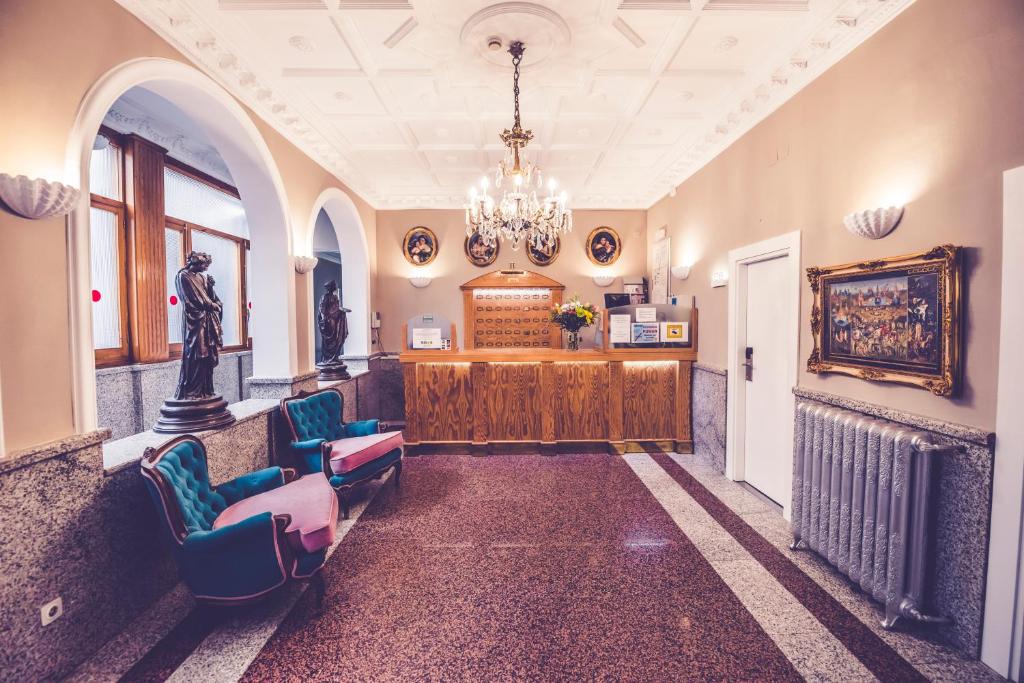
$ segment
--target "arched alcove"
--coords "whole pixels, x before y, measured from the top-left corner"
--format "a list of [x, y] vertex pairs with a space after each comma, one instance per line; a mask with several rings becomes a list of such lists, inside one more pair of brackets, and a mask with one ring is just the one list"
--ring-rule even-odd
[[[314, 204], [307, 231], [309, 248], [311, 254], [317, 218], [321, 211], [326, 213], [335, 232], [340, 251], [342, 276], [341, 287], [344, 306], [352, 311], [348, 314], [349, 336], [344, 347], [345, 356], [367, 356], [370, 352], [370, 271], [368, 243], [364, 227], [356, 207], [350, 196], [338, 188], [329, 188], [321, 193]], [[320, 293], [313, 290], [313, 278], [309, 278], [312, 302], [315, 308]], [[310, 357], [315, 359], [315, 336], [310, 334]], [[315, 326], [315, 314], [312, 321]]]
[[[89, 197], [89, 161], [94, 139], [107, 111], [126, 90], [140, 86], [170, 101], [206, 131], [230, 171], [245, 207], [251, 236], [252, 293], [254, 312], [251, 334], [254, 340], [253, 371], [255, 377], [290, 377], [297, 374], [297, 341], [291, 232], [283, 183], [270, 151], [248, 114], [232, 96], [200, 71], [181, 62], [158, 58], [144, 58], [125, 62], [102, 75], [84, 97], [68, 140], [65, 161], [65, 181], [81, 188], [83, 196]], [[89, 203], [82, 201], [68, 217], [69, 287], [75, 427], [80, 432], [97, 428], [96, 393], [90, 294]]]

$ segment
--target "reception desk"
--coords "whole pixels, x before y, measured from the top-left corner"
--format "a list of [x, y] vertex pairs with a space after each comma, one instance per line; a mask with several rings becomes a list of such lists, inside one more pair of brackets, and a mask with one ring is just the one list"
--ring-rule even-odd
[[678, 452], [692, 452], [691, 417], [691, 380], [695, 349], [653, 348], [649, 350], [482, 349], [459, 351], [406, 351], [400, 355], [404, 377], [406, 417], [405, 441], [410, 452], [476, 453], [483, 454], [514, 450], [550, 453], [563, 452], [633, 452], [655, 447]]

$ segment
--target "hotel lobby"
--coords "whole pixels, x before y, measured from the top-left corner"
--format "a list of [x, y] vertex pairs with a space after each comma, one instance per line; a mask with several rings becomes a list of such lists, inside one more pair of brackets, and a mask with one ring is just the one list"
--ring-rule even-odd
[[1024, 357], [1014, 345], [1024, 334], [1024, 198], [1024, 7], [1019, 0], [192, 0], [0, 0], [0, 681], [1024, 681]]

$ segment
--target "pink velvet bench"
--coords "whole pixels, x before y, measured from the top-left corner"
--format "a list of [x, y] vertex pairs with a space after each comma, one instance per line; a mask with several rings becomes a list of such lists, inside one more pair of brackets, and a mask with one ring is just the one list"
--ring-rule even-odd
[[338, 501], [334, 491], [322, 475], [314, 474], [302, 477], [278, 488], [246, 498], [227, 507], [216, 519], [213, 524], [214, 529], [230, 525], [264, 512], [270, 512], [275, 515], [288, 514], [292, 519], [284, 532], [289, 544], [294, 550], [312, 553], [329, 547], [335, 541], [335, 531], [338, 519]]

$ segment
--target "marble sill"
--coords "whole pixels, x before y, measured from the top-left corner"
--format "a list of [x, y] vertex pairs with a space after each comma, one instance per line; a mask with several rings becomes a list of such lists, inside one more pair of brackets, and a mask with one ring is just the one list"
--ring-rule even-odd
[[28, 448], [17, 450], [0, 459], [0, 474], [27, 467], [58, 456], [83, 450], [100, 444], [111, 435], [111, 429], [103, 428], [93, 431], [73, 435]]
[[[128, 373], [137, 373], [160, 368], [180, 363], [181, 358], [173, 358], [166, 361], [162, 361], [153, 363], [138, 363], [101, 368], [96, 369], [96, 376], [114, 375]], [[234, 358], [246, 356], [251, 356], [253, 352], [251, 350], [222, 353], [220, 358]]]
[[970, 426], [940, 420], [869, 403], [855, 399], [794, 386], [793, 392], [797, 397], [859, 412], [875, 417], [896, 422], [989, 448], [994, 446], [996, 435], [989, 431]]
[[[103, 467], [105, 476], [110, 476], [140, 462], [146, 447], [157, 447], [180, 435], [160, 434], [150, 430], [103, 444]], [[267, 415], [279, 406], [279, 401], [274, 399], [249, 399], [228, 405], [228, 409], [235, 417], [237, 421], [221, 429], [196, 432], [197, 437], [231, 429], [240, 423]]]
[[276, 377], [258, 376], [247, 377], [245, 380], [249, 385], [269, 385], [292, 384], [301, 382], [316, 377], [319, 371], [315, 369], [293, 376]]

